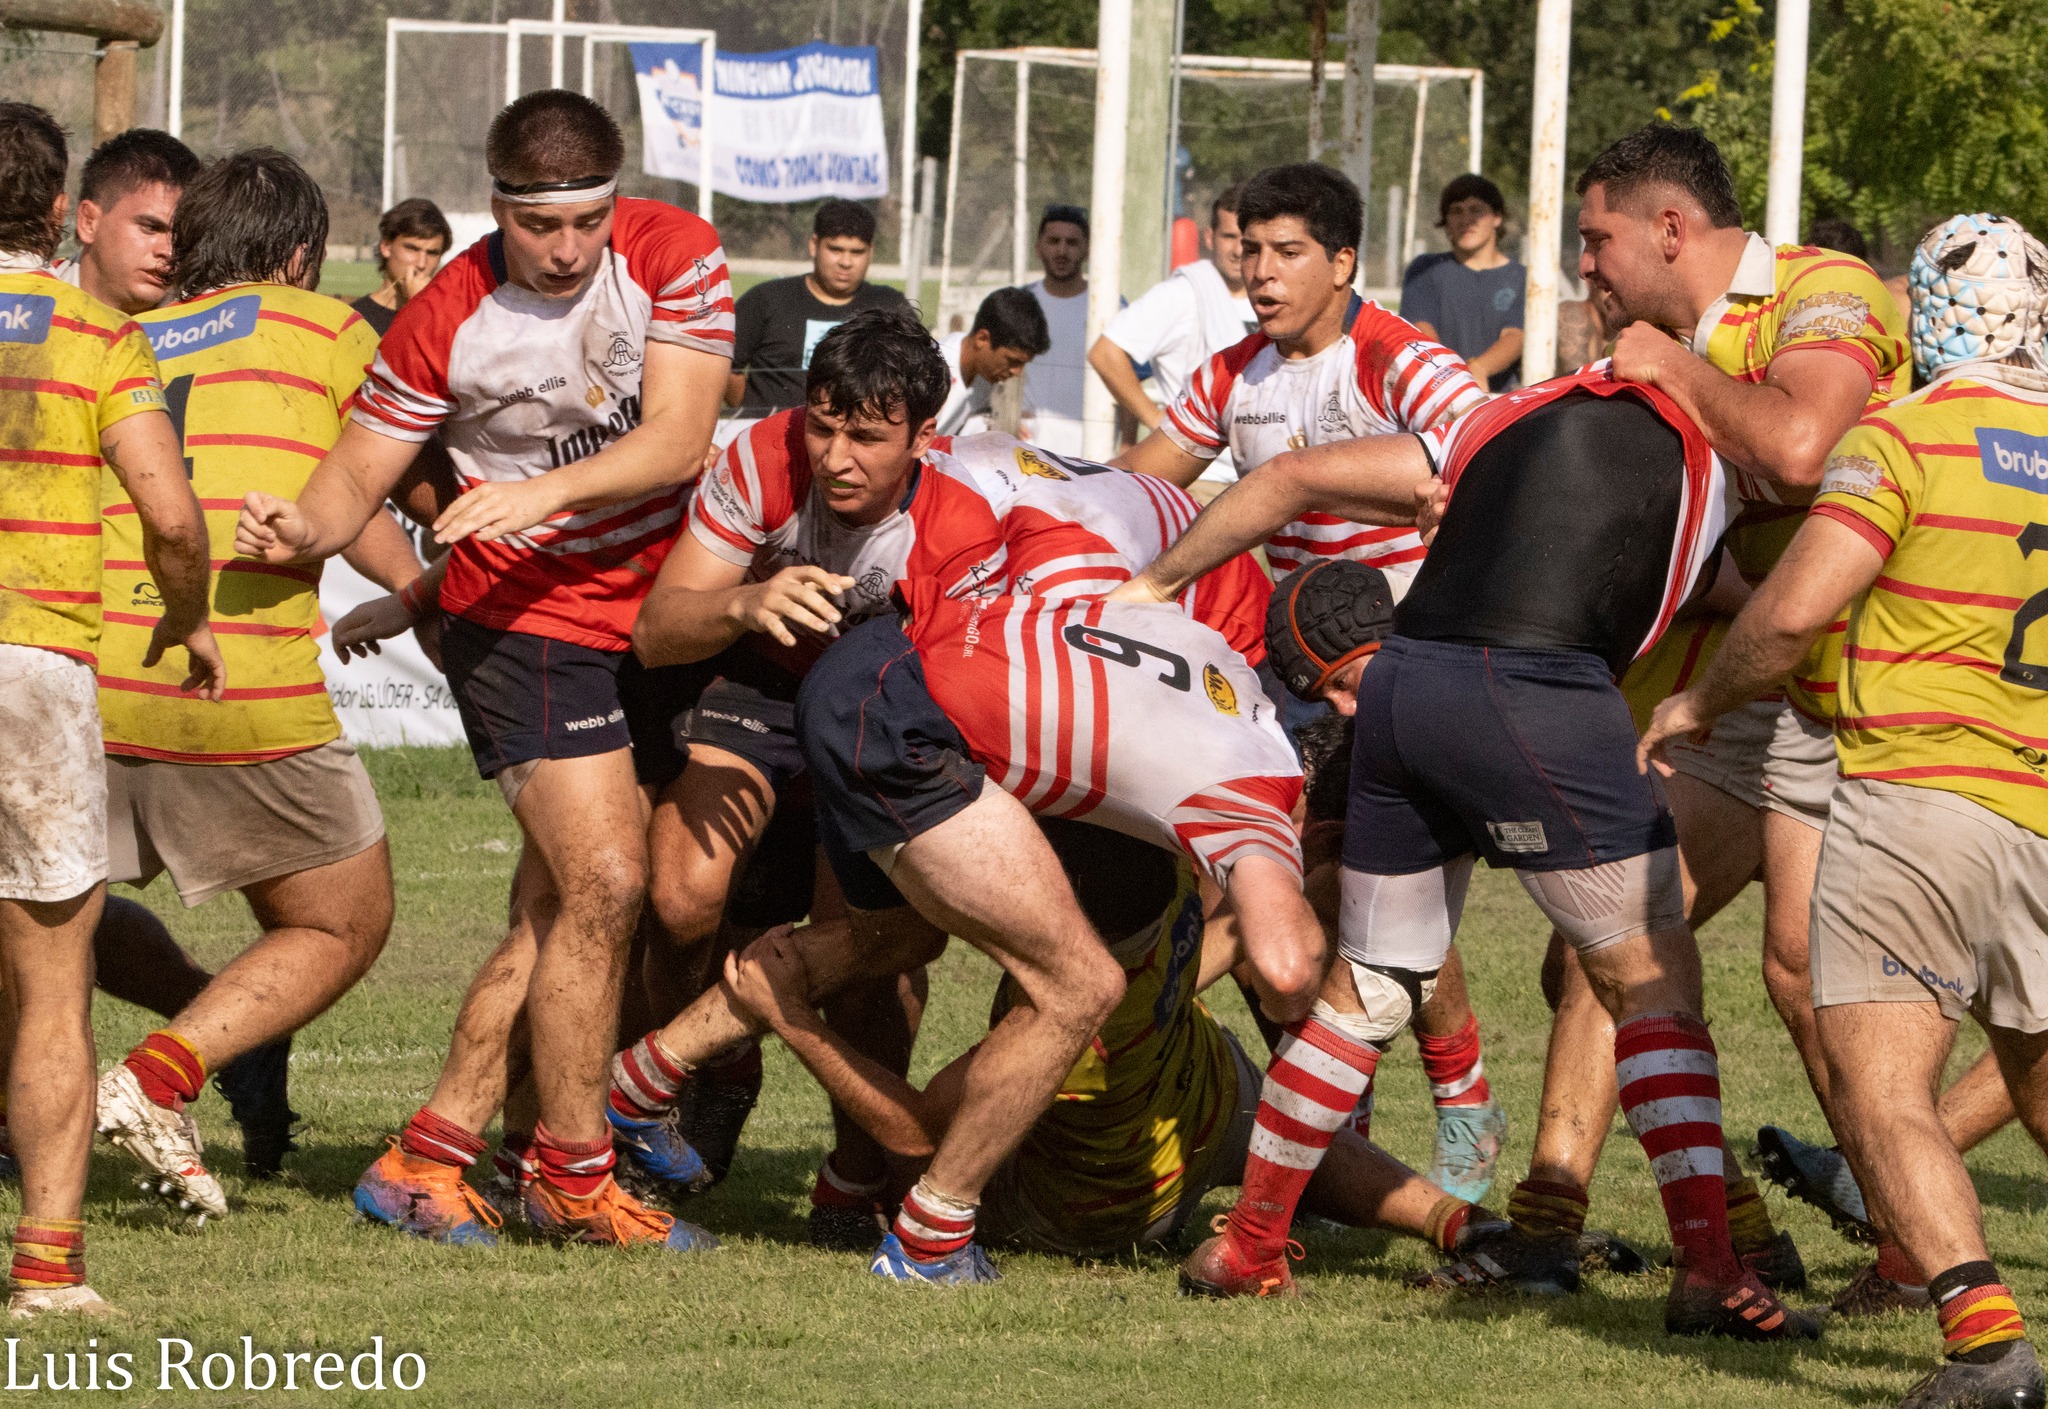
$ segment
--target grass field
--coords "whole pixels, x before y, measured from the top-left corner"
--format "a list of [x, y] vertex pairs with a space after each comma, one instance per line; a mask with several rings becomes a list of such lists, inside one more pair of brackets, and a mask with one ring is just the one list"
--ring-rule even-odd
[[[128, 1316], [99, 1335], [98, 1352], [130, 1351], [137, 1381], [127, 1403], [272, 1403], [276, 1394], [156, 1392], [160, 1336], [238, 1355], [245, 1334], [259, 1351], [362, 1351], [372, 1339], [425, 1358], [426, 1382], [406, 1403], [498, 1406], [1023, 1404], [1688, 1406], [1891, 1404], [1932, 1356], [1936, 1332], [1924, 1313], [1834, 1328], [1817, 1348], [1777, 1349], [1670, 1340], [1661, 1334], [1662, 1276], [1592, 1278], [1580, 1297], [1552, 1304], [1450, 1299], [1407, 1292], [1398, 1279], [1430, 1260], [1422, 1245], [1371, 1233], [1311, 1234], [1298, 1304], [1180, 1301], [1167, 1259], [1095, 1267], [1008, 1254], [1001, 1285], [949, 1293], [872, 1281], [857, 1258], [814, 1252], [801, 1241], [809, 1180], [829, 1138], [825, 1102], [782, 1048], [768, 1044], [766, 1089], [729, 1183], [698, 1200], [691, 1215], [726, 1238], [724, 1250], [702, 1257], [543, 1247], [513, 1232], [496, 1251], [425, 1247], [349, 1221], [347, 1195], [359, 1172], [429, 1089], [466, 979], [498, 937], [517, 840], [509, 814], [455, 750], [403, 750], [368, 754], [389, 817], [399, 896], [397, 925], [386, 955], [364, 983], [298, 1039], [293, 1100], [309, 1124], [282, 1184], [245, 1185], [224, 1103], [211, 1092], [195, 1107], [235, 1212], [195, 1235], [174, 1231], [110, 1156], [97, 1160], [88, 1205], [91, 1278]], [[1535, 984], [1541, 934], [1535, 913], [1512, 880], [1481, 873], [1463, 934], [1493, 1080], [1515, 1120], [1502, 1188], [1525, 1168], [1546, 1019]], [[1705, 949], [1732, 1130], [1774, 1120], [1817, 1133], [1819, 1119], [1755, 974], [1759, 911], [1753, 894], [1710, 928]], [[2048, 1192], [2035, 1148], [2009, 1130], [1972, 1156], [1996, 1252], [2024, 1307], [2048, 1308]], [[919, 1078], [972, 1042], [984, 1018], [994, 969], [958, 945], [935, 970]], [[1668, 1243], [1642, 1155], [1619, 1122], [1594, 1199], [1594, 1219], [1661, 1253]], [[1385, 1062], [1375, 1133], [1407, 1160], [1427, 1160], [1432, 1116], [1411, 1045]], [[253, 935], [245, 907], [233, 896], [185, 913], [162, 883], [147, 895], [201, 958], [218, 963]], [[1798, 1234], [1822, 1298], [1841, 1287], [1859, 1258], [1813, 1217], [1773, 1196], [1774, 1212]], [[43, 1369], [43, 1352], [85, 1351], [83, 1328], [54, 1322], [20, 1330], [18, 1385]], [[152, 1025], [142, 1012], [103, 998], [96, 1017], [104, 1062]], [[1235, 992], [1219, 992], [1214, 1006], [1251, 1043], [1257, 1041]], [[398, 1395], [341, 1389], [320, 1402], [380, 1402]]]

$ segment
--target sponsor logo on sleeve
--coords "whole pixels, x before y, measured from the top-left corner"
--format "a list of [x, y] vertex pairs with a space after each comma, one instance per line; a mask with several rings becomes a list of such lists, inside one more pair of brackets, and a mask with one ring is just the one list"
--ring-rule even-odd
[[41, 344], [48, 338], [56, 302], [52, 296], [36, 294], [0, 294], [0, 343]]
[[1218, 713], [1233, 716], [1239, 715], [1237, 693], [1226, 676], [1214, 663], [1206, 663], [1203, 672], [1204, 691]]
[[1979, 426], [1976, 431], [1983, 473], [1989, 482], [2026, 489], [2039, 494], [2048, 494], [2048, 437], [2034, 436], [2007, 429]]
[[1869, 316], [1869, 303], [1863, 298], [1847, 291], [1824, 291], [1808, 295], [1795, 302], [1781, 321], [1778, 341], [1781, 346], [1797, 341], [1837, 341], [1861, 337]]
[[1867, 499], [1873, 497], [1881, 486], [1884, 477], [1882, 466], [1871, 458], [1859, 455], [1845, 455], [1832, 458], [1827, 464], [1820, 489], [1821, 493], [1840, 493]]
[[256, 332], [261, 303], [260, 295], [248, 294], [229, 299], [212, 307], [174, 318], [150, 319], [143, 324], [155, 356], [161, 360], [194, 354], [251, 336]]

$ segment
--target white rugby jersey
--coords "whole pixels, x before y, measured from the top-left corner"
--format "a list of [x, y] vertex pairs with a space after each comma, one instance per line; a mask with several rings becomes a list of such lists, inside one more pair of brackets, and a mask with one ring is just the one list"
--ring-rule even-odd
[[[967, 484], [923, 464], [914, 471], [896, 511], [872, 526], [849, 525], [832, 511], [811, 472], [804, 436], [804, 409], [796, 408], [768, 417], [733, 442], [698, 487], [689, 512], [689, 531], [703, 547], [728, 563], [748, 568], [747, 581], [764, 581], [787, 567], [812, 565], [856, 579], [841, 601], [842, 630], [891, 608], [891, 589], [905, 577], [934, 578], [948, 595], [997, 590], [1005, 571], [1005, 549], [999, 524], [988, 502]], [[799, 672], [815, 662], [825, 643], [811, 642], [793, 656], [767, 637], [749, 637], [758, 648]]]
[[[644, 346], [655, 340], [731, 357], [735, 321], [725, 258], [714, 228], [697, 216], [657, 201], [619, 198], [610, 242], [591, 281], [573, 301], [551, 300], [509, 282], [498, 232], [470, 247], [400, 310], [363, 385], [354, 414], [358, 422], [386, 436], [422, 442], [438, 431], [464, 492], [486, 482], [519, 482], [585, 458], [640, 424]], [[532, 529], [490, 543], [467, 537], [454, 546], [440, 601], [446, 610], [487, 627], [541, 635], [602, 649], [627, 649], [633, 618], [677, 530], [685, 494], [673, 487], [609, 506], [555, 515]]]
[[[1485, 393], [1457, 355], [1374, 302], [1364, 301], [1345, 336], [1313, 358], [1286, 360], [1268, 337], [1256, 333], [1214, 357], [1195, 375], [1185, 396], [1168, 408], [1158, 428], [1183, 450], [1205, 460], [1229, 447], [1241, 477], [1284, 451], [1380, 434], [1417, 432], [1448, 423], [1484, 401]], [[1365, 562], [1390, 572], [1404, 590], [1425, 550], [1413, 529], [1364, 525], [1313, 511], [1280, 529], [1266, 543], [1267, 556], [1276, 579], [1315, 560], [1343, 557]]]
[[1245, 856], [1266, 856], [1301, 874], [1301, 851], [1290, 817], [1303, 784], [1298, 761], [1253, 671], [1219, 634], [1166, 607], [1021, 597], [947, 599], [936, 581], [919, 578], [899, 590], [911, 614], [905, 631], [917, 650], [929, 691], [994, 781], [1036, 814], [1082, 819], [1182, 852], [1221, 885]]
[[[1008, 553], [1009, 593], [1058, 598], [1106, 594], [1151, 563], [1185, 532], [1201, 508], [1191, 495], [1162, 479], [1053, 453], [998, 432], [934, 441], [933, 464], [978, 489], [1000, 519]], [[1255, 559], [1242, 553], [1199, 578], [1178, 600], [1185, 614], [1221, 633], [1234, 649], [1255, 664], [1264, 657], [1264, 621], [1272, 584]]]

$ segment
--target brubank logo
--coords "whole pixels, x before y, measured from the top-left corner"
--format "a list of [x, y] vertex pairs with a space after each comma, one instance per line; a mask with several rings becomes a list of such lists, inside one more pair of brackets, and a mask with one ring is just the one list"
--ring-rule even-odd
[[40, 344], [48, 338], [56, 300], [48, 295], [28, 294], [0, 295], [0, 343]]
[[1976, 432], [1983, 472], [1991, 482], [2022, 488], [2041, 494], [2048, 494], [2048, 437], [2034, 436], [2011, 430], [1980, 427]]
[[179, 317], [144, 324], [154, 353], [160, 360], [192, 354], [253, 335], [256, 330], [261, 301], [260, 295], [251, 294], [232, 298], [216, 306]]

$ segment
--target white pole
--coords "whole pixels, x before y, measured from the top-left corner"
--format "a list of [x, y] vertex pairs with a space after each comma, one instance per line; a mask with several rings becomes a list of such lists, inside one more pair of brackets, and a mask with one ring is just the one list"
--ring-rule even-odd
[[[550, 88], [561, 89], [564, 83], [564, 36], [558, 28], [551, 37], [550, 68]], [[566, 0], [553, 0], [551, 21], [558, 27], [566, 22]]]
[[1401, 254], [1403, 270], [1415, 255], [1417, 213], [1420, 200], [1420, 183], [1426, 127], [1427, 101], [1430, 84], [1428, 78], [1421, 78], [1416, 84], [1416, 113], [1408, 183], [1408, 198]]
[[903, 99], [901, 177], [903, 192], [900, 244], [901, 257], [906, 260], [915, 225], [915, 177], [918, 153], [917, 119], [920, 52], [923, 0], [908, 0], [906, 26], [906, 67]]
[[382, 210], [390, 210], [395, 203], [395, 164], [396, 128], [395, 110], [397, 35], [396, 20], [387, 19], [387, 33], [385, 63], [385, 93], [383, 135]]
[[716, 36], [708, 35], [701, 43], [700, 124], [700, 175], [697, 206], [700, 217], [709, 223], [713, 217], [713, 147], [716, 52]]
[[1562, 214], [1566, 151], [1566, 113], [1571, 35], [1571, 0], [1539, 0], [1535, 57], [1529, 191], [1529, 224], [1526, 248], [1527, 282], [1522, 380], [1525, 385], [1549, 379], [1555, 374], [1557, 309], [1562, 239]]
[[507, 69], [505, 103], [509, 105], [521, 96], [521, 33], [517, 27], [509, 27], [507, 33], [506, 62]]
[[[186, 0], [173, 0], [172, 6], [169, 62], [170, 72], [167, 111], [167, 131], [174, 137], [182, 137], [183, 70], [184, 64]], [[387, 174], [389, 165], [387, 153]]]
[[1186, 0], [1176, 0], [1172, 52], [1168, 77], [1167, 174], [1165, 185], [1164, 225], [1161, 248], [1164, 255], [1159, 273], [1163, 277], [1172, 271], [1174, 225], [1185, 208], [1184, 194], [1179, 190], [1180, 111], [1181, 95], [1181, 62], [1184, 48]]
[[[1088, 269], [1088, 313], [1083, 344], [1077, 352], [1083, 359], [1118, 311], [1123, 250], [1123, 186], [1127, 157], [1133, 0], [1102, 0], [1099, 9], [1098, 54], [1091, 190], [1092, 233]], [[1089, 369], [1084, 373], [1083, 454], [1090, 459], [1108, 460], [1115, 452], [1115, 403], [1103, 381]]]
[[961, 116], [966, 59], [964, 54], [957, 54], [953, 92], [946, 192], [946, 208], [943, 231], [938, 306], [933, 329], [943, 335], [946, 330], [942, 324], [951, 283], [956, 215], [957, 211]]
[[1024, 284], [1031, 241], [1028, 201], [1028, 166], [1029, 83], [1031, 68], [1030, 62], [1020, 60], [1016, 65], [1016, 97], [1013, 130], [1013, 193], [1012, 285], [1020, 287]]
[[1484, 71], [1475, 71], [1470, 78], [1470, 93], [1468, 123], [1468, 139], [1470, 158], [1470, 170], [1475, 173], [1482, 172], [1484, 96]]
[[1806, 91], [1809, 27], [1809, 0], [1777, 0], [1765, 236], [1774, 245], [1799, 244], [1803, 149], [1803, 126]]

